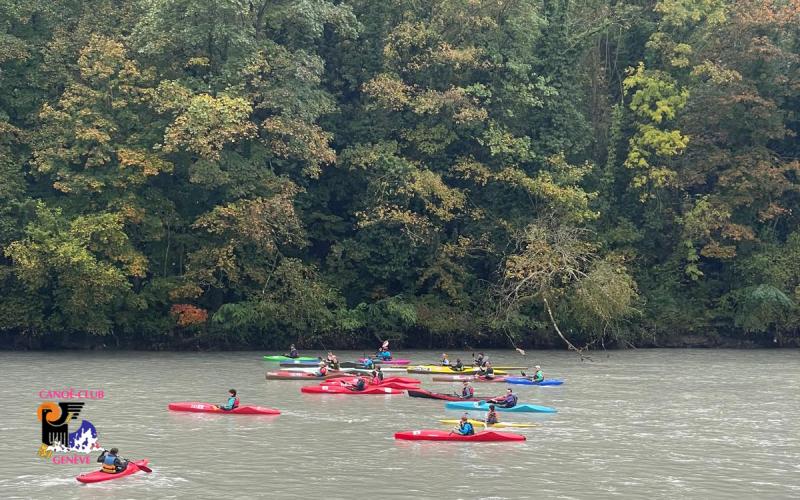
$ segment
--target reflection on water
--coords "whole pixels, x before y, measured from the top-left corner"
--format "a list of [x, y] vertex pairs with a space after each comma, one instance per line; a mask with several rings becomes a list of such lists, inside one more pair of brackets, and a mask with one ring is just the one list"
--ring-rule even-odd
[[[442, 428], [437, 419], [458, 417], [460, 412], [444, 411], [444, 402], [403, 396], [302, 395], [298, 389], [309, 381], [265, 381], [263, 372], [276, 367], [260, 360], [262, 353], [0, 353], [5, 413], [2, 423], [3, 449], [0, 483], [3, 498], [167, 498], [212, 498], [231, 494], [258, 497], [350, 499], [367, 495], [385, 498], [693, 498], [800, 498], [800, 353], [796, 351], [720, 351], [653, 350], [600, 353], [593, 363], [581, 363], [573, 354], [557, 352], [529, 352], [525, 359], [513, 352], [490, 352], [496, 364], [541, 364], [549, 376], [567, 379], [562, 387], [513, 386], [523, 402], [554, 406], [559, 414], [500, 414], [505, 421], [537, 421], [539, 427], [513, 430], [529, 437], [525, 443], [447, 443], [394, 441], [394, 431], [421, 428]], [[88, 400], [81, 415], [96, 425], [102, 447], [119, 447], [123, 456], [149, 458], [154, 472], [96, 485], [79, 485], [73, 477], [87, 470], [87, 465], [54, 465], [36, 456], [40, 431], [35, 412], [39, 390], [69, 388], [105, 389], [106, 400]], [[282, 416], [234, 416], [168, 412], [169, 401], [223, 402], [230, 387], [238, 389], [243, 403], [281, 408]], [[458, 383], [432, 383], [429, 376], [419, 375], [424, 387], [443, 392], [457, 390]], [[438, 352], [398, 352], [416, 362], [435, 361]], [[501, 384], [478, 385], [478, 392], [500, 394], [506, 387]], [[340, 353], [340, 359], [360, 357], [355, 353]]]

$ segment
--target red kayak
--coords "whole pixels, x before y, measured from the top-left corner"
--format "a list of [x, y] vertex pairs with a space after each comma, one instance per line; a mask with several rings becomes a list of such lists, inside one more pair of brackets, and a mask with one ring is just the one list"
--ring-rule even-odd
[[403, 394], [405, 390], [396, 389], [388, 387], [367, 386], [363, 391], [355, 391], [340, 385], [321, 385], [317, 386], [305, 386], [301, 388], [301, 392], [311, 394], [339, 394], [362, 395], [374, 395]]
[[407, 391], [409, 396], [413, 397], [434, 399], [438, 400], [455, 401], [484, 401], [492, 398], [493, 397], [476, 396], [469, 398], [462, 398], [459, 396], [451, 394], [436, 393], [422, 389], [408, 389]]
[[497, 376], [493, 378], [489, 379], [481, 376], [473, 375], [447, 375], [445, 376], [433, 376], [431, 381], [448, 382], [461, 382], [465, 381], [476, 382], [504, 382], [506, 377], [502, 376]]
[[[374, 384], [368, 382], [367, 387], [386, 387], [403, 390], [416, 389], [419, 387], [419, 381], [413, 380], [415, 381], [411, 383], [395, 380], [391, 380], [387, 378], [382, 383]], [[323, 382], [319, 385], [342, 385], [355, 383], [356, 378], [341, 378]], [[403, 377], [391, 377], [398, 379], [403, 379]]]
[[351, 376], [351, 374], [340, 372], [330, 372], [326, 375], [322, 376], [318, 376], [307, 372], [281, 371], [275, 372], [266, 372], [266, 380], [305, 380], [312, 379], [325, 380]]
[[139, 466], [147, 466], [149, 460], [145, 459], [144, 460], [140, 460], [129, 462], [126, 469], [124, 471], [114, 474], [104, 472], [100, 470], [80, 475], [76, 477], [76, 480], [82, 483], [94, 483], [117, 479], [134, 474], [142, 470]]
[[422, 429], [424, 430], [418, 430], [398, 432], [394, 435], [395, 439], [403, 440], [444, 441], [493, 442], [502, 441], [525, 441], [526, 437], [519, 434], [489, 430], [477, 432], [473, 435], [465, 436], [452, 431], [436, 430]]
[[280, 415], [280, 410], [265, 407], [253, 406], [240, 406], [232, 410], [223, 410], [212, 404], [200, 402], [176, 402], [174, 403], [169, 403], [168, 408], [173, 411], [208, 413], [247, 415]]

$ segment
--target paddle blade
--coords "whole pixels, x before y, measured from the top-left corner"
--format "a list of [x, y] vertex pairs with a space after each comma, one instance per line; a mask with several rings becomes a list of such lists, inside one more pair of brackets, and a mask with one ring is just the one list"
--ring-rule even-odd
[[146, 465], [134, 464], [135, 465], [141, 470], [146, 473], [152, 473], [152, 469], [151, 469], [147, 466]]

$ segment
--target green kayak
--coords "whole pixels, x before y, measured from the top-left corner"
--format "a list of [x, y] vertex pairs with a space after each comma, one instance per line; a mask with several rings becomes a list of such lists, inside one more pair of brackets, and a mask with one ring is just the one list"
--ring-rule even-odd
[[304, 357], [292, 358], [282, 355], [267, 355], [262, 357], [265, 361], [278, 362], [301, 361], [299, 362], [318, 361], [318, 358], [314, 357]]

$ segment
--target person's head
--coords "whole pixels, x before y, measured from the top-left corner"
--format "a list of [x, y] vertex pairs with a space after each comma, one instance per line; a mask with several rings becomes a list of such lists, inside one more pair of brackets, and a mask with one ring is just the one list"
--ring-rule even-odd
[[492, 366], [491, 362], [487, 361], [486, 364], [487, 367], [491, 367]]
[[232, 397], [236, 397], [237, 393], [238, 392], [234, 389], [229, 389], [229, 393]]
[[462, 415], [461, 420], [463, 422], [469, 421], [468, 420], [468, 416], [469, 415], [466, 414]]
[[442, 356], [443, 358], [447, 358], [449, 356], [445, 353], [443, 353]]
[[508, 388], [507, 390], [507, 394], [511, 394], [513, 392], [511, 388]]
[[542, 368], [538, 365], [536, 365], [535, 368], [536, 370], [540, 370]]
[[114, 455], [117, 455], [119, 452], [118, 448], [115, 447], [110, 449], [109, 452]]
[[493, 412], [495, 411], [495, 406], [494, 404], [490, 404], [489, 406], [489, 410]]
[[379, 373], [381, 371], [381, 367], [378, 365], [377, 367], [376, 365], [376, 369]]
[[464, 386], [468, 386], [469, 385], [469, 381], [468, 380], [464, 380], [463, 383]]
[[456, 360], [457, 363], [460, 363], [461, 361], [460, 357], [459, 359], [458, 357]]
[[294, 349], [295, 348], [295, 344], [290, 344], [290, 348]]

